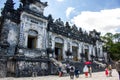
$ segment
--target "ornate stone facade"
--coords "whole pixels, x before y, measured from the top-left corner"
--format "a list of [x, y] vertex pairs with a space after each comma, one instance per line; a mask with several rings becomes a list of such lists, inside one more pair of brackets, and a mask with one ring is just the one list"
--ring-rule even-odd
[[[66, 60], [79, 62], [82, 61], [91, 61], [97, 59], [104, 59], [105, 57], [103, 50], [103, 43], [101, 39], [100, 38], [100, 33], [95, 30], [89, 32], [89, 35], [86, 31], [82, 31], [82, 28], [77, 29], [76, 25], [70, 26], [68, 22], [64, 25], [64, 23], [60, 18], [54, 21], [53, 20], [52, 16], [50, 14], [48, 17], [44, 16], [44, 9], [47, 5], [47, 3], [42, 2], [39, 0], [21, 0], [20, 7], [16, 10], [13, 8], [14, 4], [12, 0], [7, 0], [5, 4], [5, 6], [2, 12], [2, 15], [0, 19], [0, 58], [1, 58], [0, 62], [2, 63], [1, 66], [5, 66], [4, 73], [5, 74], [0, 74], [1, 77], [6, 76], [33, 76], [46, 75], [45, 71], [48, 71], [50, 75], [52, 71], [53, 72], [54, 68], [53, 67], [51, 68], [52, 63], [50, 63], [50, 59], [51, 57], [59, 61], [68, 61]], [[2, 61], [5, 61], [5, 64], [3, 65]], [[0, 69], [2, 72], [3, 70], [0, 67]]]

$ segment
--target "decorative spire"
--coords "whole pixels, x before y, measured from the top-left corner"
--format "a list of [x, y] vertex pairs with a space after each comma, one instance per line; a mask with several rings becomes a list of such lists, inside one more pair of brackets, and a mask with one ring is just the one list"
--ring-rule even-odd
[[6, 6], [12, 9], [14, 9], [14, 5], [13, 0], [7, 0], [5, 4]]
[[68, 28], [70, 28], [69, 22], [66, 22], [65, 26]]
[[73, 30], [78, 31], [78, 29], [75, 24], [72, 26], [72, 28]]
[[49, 23], [53, 23], [54, 18], [53, 20], [51, 13], [49, 16], [48, 14], [48, 21]]
[[80, 26], [79, 31], [81, 33], [83, 33], [82, 28]]
[[14, 5], [13, 0], [7, 0], [4, 7], [2, 12], [0, 13], [4, 16], [5, 15], [6, 17], [6, 15], [14, 10]]

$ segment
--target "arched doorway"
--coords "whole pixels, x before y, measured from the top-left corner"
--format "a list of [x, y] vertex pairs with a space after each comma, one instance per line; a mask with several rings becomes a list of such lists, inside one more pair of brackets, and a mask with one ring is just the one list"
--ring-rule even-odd
[[55, 56], [56, 60], [60, 61], [63, 60], [63, 52], [64, 42], [62, 38], [56, 37], [55, 40]]
[[33, 49], [37, 47], [37, 40], [38, 32], [34, 30], [32, 30], [30, 29], [28, 33], [28, 37], [27, 41], [28, 39], [27, 44], [27, 48]]
[[73, 52], [72, 56], [73, 54], [73, 59], [74, 61], [78, 61], [78, 43], [74, 42], [72, 44], [72, 54]]

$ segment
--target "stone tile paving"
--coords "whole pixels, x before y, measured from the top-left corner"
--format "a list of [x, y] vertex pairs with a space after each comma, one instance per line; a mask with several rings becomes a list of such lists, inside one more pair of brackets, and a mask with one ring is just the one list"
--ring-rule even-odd
[[[74, 80], [118, 80], [118, 75], [115, 69], [114, 69], [112, 73], [113, 76], [111, 77], [107, 77], [105, 76], [105, 72], [100, 72], [94, 73], [93, 72], [92, 77], [85, 78], [84, 74], [82, 74], [78, 77], [80, 78], [74, 78]], [[15, 78], [11, 77], [7, 78], [0, 78], [0, 80], [70, 80], [69, 76], [60, 77], [56, 76], [44, 76], [40, 77], [26, 77], [22, 78], [24, 77], [20, 78]]]

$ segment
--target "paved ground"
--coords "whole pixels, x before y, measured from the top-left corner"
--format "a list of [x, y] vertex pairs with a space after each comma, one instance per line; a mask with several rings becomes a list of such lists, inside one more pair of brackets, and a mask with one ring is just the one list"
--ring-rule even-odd
[[[80, 78], [74, 78], [74, 80], [120, 80], [118, 79], [118, 75], [116, 71], [117, 70], [113, 70], [112, 75], [114, 76], [110, 77], [106, 77], [105, 74], [105, 72], [99, 72], [91, 74], [94, 76], [86, 78], [85, 77], [82, 73], [79, 77]], [[0, 78], [0, 80], [70, 80], [69, 76], [62, 77], [54, 76], [45, 76], [41, 77], [34, 77], [20, 78], [15, 78], [11, 77], [7, 78]]]

